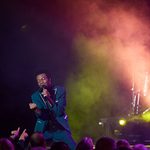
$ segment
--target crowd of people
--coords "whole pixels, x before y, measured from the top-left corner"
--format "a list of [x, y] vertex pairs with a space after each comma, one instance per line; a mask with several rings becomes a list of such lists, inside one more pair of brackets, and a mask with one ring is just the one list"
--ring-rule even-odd
[[[47, 143], [47, 142], [44, 137], [43, 133], [39, 132], [35, 132], [29, 137], [28, 133], [26, 132], [26, 128], [20, 135], [20, 128], [16, 129], [18, 130], [13, 130], [9, 138], [0, 138], [0, 150], [70, 150], [69, 145], [62, 141]], [[127, 140], [123, 139], [115, 140], [113, 138], [109, 137], [101, 137], [94, 143], [92, 138], [90, 137], [84, 137], [76, 144], [75, 149], [76, 150], [148, 150], [148, 148], [143, 144], [130, 145], [130, 144]]]

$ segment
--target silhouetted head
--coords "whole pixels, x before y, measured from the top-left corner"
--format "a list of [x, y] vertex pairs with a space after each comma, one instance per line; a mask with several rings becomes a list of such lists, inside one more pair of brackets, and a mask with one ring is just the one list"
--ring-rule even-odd
[[133, 150], [149, 150], [144, 146], [146, 145], [140, 144], [136, 144], [133, 148]]
[[84, 137], [77, 145], [76, 150], [93, 150], [93, 145], [94, 147], [93, 140], [89, 137]]
[[117, 141], [116, 144], [117, 148], [123, 147], [127, 147], [130, 148], [130, 145], [128, 141], [124, 139], [121, 139]]
[[14, 146], [11, 141], [6, 138], [1, 138], [0, 141], [0, 150], [14, 150]]
[[41, 133], [35, 132], [37, 133], [33, 133], [30, 138], [29, 145], [31, 148], [36, 147], [44, 147], [45, 149], [46, 145], [46, 144], [43, 134]]
[[99, 139], [98, 139], [96, 143], [95, 148], [97, 150], [115, 150], [116, 148], [115, 140], [109, 137], [103, 137]]

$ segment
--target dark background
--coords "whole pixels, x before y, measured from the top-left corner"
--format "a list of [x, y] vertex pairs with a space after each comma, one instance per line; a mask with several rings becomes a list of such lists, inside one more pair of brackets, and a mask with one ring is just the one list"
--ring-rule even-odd
[[64, 85], [68, 73], [72, 68], [72, 66], [75, 66], [75, 59], [71, 51], [72, 36], [70, 32], [68, 27], [63, 28], [66, 20], [62, 21], [61, 14], [64, 10], [61, 10], [61, 1], [43, 1], [39, 0], [35, 1], [29, 0], [13, 1], [7, 0], [1, 2], [1, 26], [0, 24], [1, 32], [1, 40], [0, 63], [0, 73], [1, 85], [0, 98], [1, 102], [0, 109], [0, 119], [1, 117], [0, 126], [0, 134], [4, 135], [19, 126], [22, 128], [26, 128], [32, 131], [34, 126], [34, 117], [33, 113], [29, 110], [28, 103], [32, 101], [30, 97], [32, 93], [37, 87], [35, 77], [36, 72], [41, 71], [45, 71], [49, 73], [56, 84], [58, 83]]

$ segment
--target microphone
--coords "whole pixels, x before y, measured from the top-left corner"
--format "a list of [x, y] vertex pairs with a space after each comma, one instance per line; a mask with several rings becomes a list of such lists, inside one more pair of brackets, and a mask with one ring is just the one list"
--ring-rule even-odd
[[[40, 93], [41, 93], [41, 95], [43, 97], [44, 101], [47, 101], [50, 102], [51, 105], [53, 105], [53, 100], [52, 100], [50, 92], [48, 91], [47, 86], [44, 85], [42, 85], [42, 87], [41, 86]], [[43, 93], [44, 90], [46, 90], [45, 94]], [[45, 95], [46, 94], [46, 95]]]

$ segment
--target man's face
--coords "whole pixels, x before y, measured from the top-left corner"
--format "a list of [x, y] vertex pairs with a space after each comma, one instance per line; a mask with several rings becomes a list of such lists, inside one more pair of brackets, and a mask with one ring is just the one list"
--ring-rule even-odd
[[50, 87], [51, 85], [51, 81], [47, 76], [45, 73], [41, 73], [43, 74], [39, 74], [36, 76], [37, 82], [40, 88], [44, 87], [42, 86], [46, 87]]

